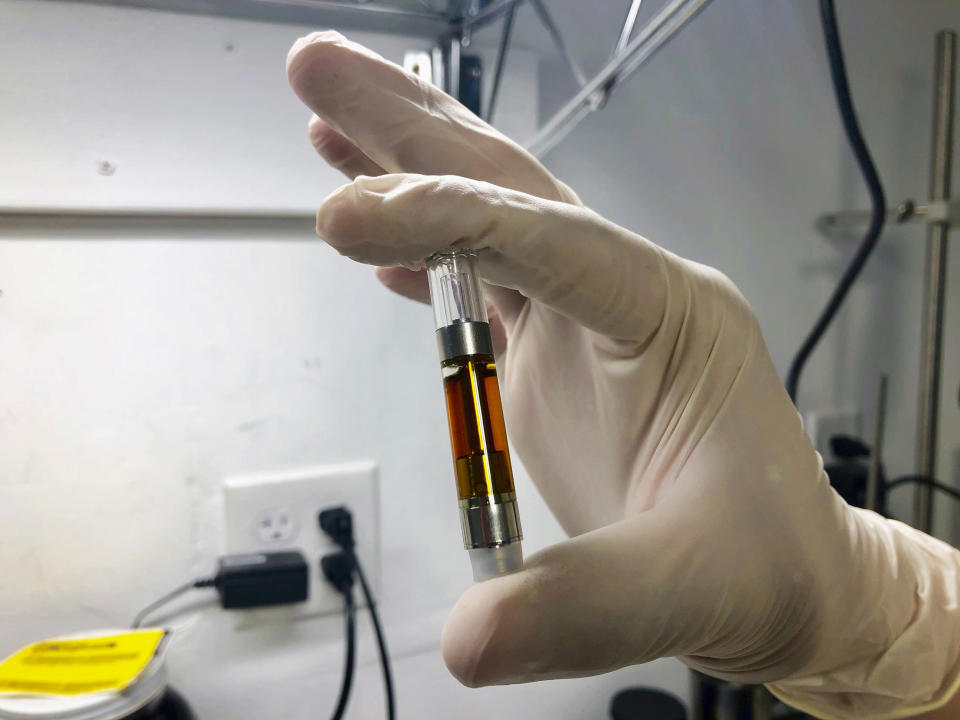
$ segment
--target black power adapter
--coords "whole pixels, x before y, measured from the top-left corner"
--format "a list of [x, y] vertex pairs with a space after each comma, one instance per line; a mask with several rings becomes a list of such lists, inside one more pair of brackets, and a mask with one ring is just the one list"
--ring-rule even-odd
[[300, 551], [283, 551], [270, 551], [222, 556], [218, 560], [216, 576], [195, 579], [180, 586], [146, 606], [135, 617], [131, 626], [139, 629], [150, 615], [171, 601], [194, 588], [215, 588], [219, 596], [221, 607], [225, 609], [245, 609], [301, 602], [309, 598], [309, 575], [307, 562]]
[[211, 584], [215, 587], [220, 597], [221, 606], [225, 609], [253, 608], [306, 601], [309, 597], [308, 566], [304, 556], [298, 551], [275, 551], [270, 552], [231, 555], [219, 557], [217, 572]]

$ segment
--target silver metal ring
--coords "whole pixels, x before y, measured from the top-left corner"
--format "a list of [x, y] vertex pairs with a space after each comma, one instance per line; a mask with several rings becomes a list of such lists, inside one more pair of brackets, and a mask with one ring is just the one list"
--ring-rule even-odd
[[441, 362], [464, 356], [481, 355], [493, 356], [493, 352], [489, 324], [485, 322], [474, 322], [457, 323], [439, 328], [436, 332], [437, 341]]
[[460, 501], [460, 515], [465, 549], [470, 549], [496, 547], [522, 540], [522, 533], [515, 493], [511, 492], [488, 496], [481, 496]]

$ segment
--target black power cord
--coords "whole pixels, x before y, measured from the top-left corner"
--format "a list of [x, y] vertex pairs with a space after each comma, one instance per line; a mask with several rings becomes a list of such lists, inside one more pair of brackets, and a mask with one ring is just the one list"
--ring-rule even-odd
[[345, 607], [346, 653], [344, 669], [340, 693], [331, 720], [341, 720], [349, 698], [356, 661], [355, 654], [356, 638], [355, 604], [352, 591], [354, 562], [349, 553], [343, 551], [324, 556], [321, 561], [322, 570], [327, 580], [343, 595]]
[[847, 137], [869, 192], [871, 201], [871, 217], [869, 226], [859, 246], [815, 324], [792, 360], [785, 385], [791, 398], [796, 403], [799, 380], [806, 362], [832, 321], [856, 279], [875, 248], [880, 236], [886, 217], [886, 203], [883, 188], [860, 129], [849, 88], [836, 18], [833, 0], [820, 0], [819, 5], [823, 31], [838, 108]]
[[152, 614], [158, 609], [178, 597], [195, 588], [201, 588], [212, 587], [215, 582], [215, 578], [200, 578], [187, 582], [183, 584], [152, 602], [139, 611], [134, 618], [131, 624], [132, 629], [137, 629], [141, 627], [148, 616]]
[[387, 714], [388, 720], [395, 720], [395, 702], [391, 668], [385, 638], [383, 633], [374, 598], [356, 553], [351, 512], [343, 506], [326, 509], [321, 512], [318, 519], [321, 528], [343, 551], [335, 555], [345, 554], [350, 559], [360, 581], [361, 587], [368, 606], [377, 641], [384, 683]]

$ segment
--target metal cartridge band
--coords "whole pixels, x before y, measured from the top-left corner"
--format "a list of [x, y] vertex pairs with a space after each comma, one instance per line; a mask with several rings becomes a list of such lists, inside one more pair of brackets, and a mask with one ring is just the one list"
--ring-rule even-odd
[[497, 547], [523, 540], [515, 492], [509, 492], [494, 495], [471, 498], [459, 501], [462, 532], [466, 549]]
[[458, 357], [477, 355], [485, 355], [492, 356], [493, 352], [489, 326], [487, 322], [473, 321], [469, 322], [461, 322], [439, 328], [436, 332], [437, 343], [441, 361], [446, 361]]

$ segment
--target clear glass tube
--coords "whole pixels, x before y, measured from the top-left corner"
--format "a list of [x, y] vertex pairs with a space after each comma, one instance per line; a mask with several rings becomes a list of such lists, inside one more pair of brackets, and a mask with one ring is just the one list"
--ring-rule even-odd
[[437, 253], [426, 262], [431, 300], [437, 329], [459, 323], [472, 322], [488, 322], [479, 276], [476, 267], [477, 261], [475, 252], [471, 251]]

